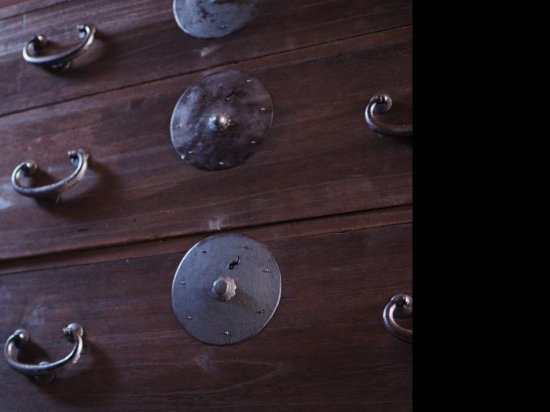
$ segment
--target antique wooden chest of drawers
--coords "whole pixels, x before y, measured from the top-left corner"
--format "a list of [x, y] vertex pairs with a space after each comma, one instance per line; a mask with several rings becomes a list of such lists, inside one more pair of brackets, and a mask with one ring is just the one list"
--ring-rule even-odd
[[[3, 343], [17, 327], [30, 331], [34, 344], [27, 355], [30, 361], [53, 360], [65, 355], [69, 347], [60, 330], [72, 321], [85, 327], [85, 344], [81, 359], [47, 385], [13, 371], [4, 360], [0, 361], [0, 410], [316, 410], [408, 411], [412, 409], [412, 345], [394, 338], [384, 327], [381, 310], [396, 292], [412, 293], [412, 138], [382, 136], [367, 128], [363, 111], [372, 94], [390, 92], [395, 104], [387, 116], [390, 122], [410, 122], [412, 109], [412, 27], [410, 0], [273, 0], [265, 2], [254, 19], [241, 30], [219, 39], [199, 39], [182, 32], [174, 20], [171, 0], [0, 0], [0, 339]], [[249, 340], [228, 346], [209, 346], [193, 338], [178, 324], [169, 299], [172, 279], [183, 255], [196, 242], [223, 230], [248, 235], [268, 246], [281, 269], [282, 293], [279, 307], [264, 331]], [[170, 116], [183, 90], [206, 75], [228, 69], [238, 69], [258, 78], [273, 96], [273, 126], [262, 147], [241, 166], [213, 172], [196, 169], [183, 162], [170, 143]], [[60, 203], [43, 205], [14, 191], [10, 179], [14, 166], [27, 159], [36, 159], [48, 179], [58, 179], [72, 172], [66, 151], [85, 148], [91, 155], [85, 178], [63, 195]], [[75, 25], [92, 23], [98, 28], [94, 43], [66, 72], [56, 73], [28, 64], [20, 53], [37, 32], [55, 40], [60, 49], [75, 42]]]

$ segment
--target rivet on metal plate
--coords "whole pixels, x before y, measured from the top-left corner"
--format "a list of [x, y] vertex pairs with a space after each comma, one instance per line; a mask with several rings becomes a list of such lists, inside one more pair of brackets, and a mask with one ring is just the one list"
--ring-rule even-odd
[[[278, 306], [281, 294], [281, 277], [277, 263], [268, 248], [263, 244], [243, 235], [232, 233], [224, 233], [209, 237], [195, 244], [185, 255], [175, 273], [172, 289], [172, 305], [179, 322], [188, 333], [204, 343], [216, 345], [227, 345], [242, 341], [258, 334], [269, 322]], [[266, 265], [273, 269], [267, 274], [262, 270]], [[182, 288], [180, 283], [184, 277], [188, 287]], [[238, 255], [238, 262], [231, 270], [229, 266], [237, 261]], [[200, 252], [206, 249], [210, 252], [206, 255]], [[247, 245], [246, 250], [242, 246], [244, 241]]]
[[262, 0], [173, 0], [173, 11], [175, 19], [179, 27], [186, 33], [192, 36], [200, 38], [218, 38], [226, 36], [240, 29], [253, 19], [256, 14]]
[[270, 131], [273, 118], [272, 100], [270, 94], [259, 80], [243, 72], [236, 70], [228, 70], [209, 75], [186, 89], [178, 101], [173, 111], [170, 128], [172, 144], [182, 160], [191, 165], [200, 169], [212, 171], [232, 168], [242, 163], [260, 148]]

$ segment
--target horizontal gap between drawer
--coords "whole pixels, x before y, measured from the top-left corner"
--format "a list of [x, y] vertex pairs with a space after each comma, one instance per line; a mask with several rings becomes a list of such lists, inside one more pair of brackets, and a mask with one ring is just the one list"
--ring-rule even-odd
[[198, 241], [213, 234], [224, 232], [238, 232], [252, 237], [262, 242], [280, 239], [319, 236], [328, 234], [343, 233], [374, 228], [412, 223], [412, 204], [400, 206], [339, 214], [252, 226], [216, 231], [199, 232], [182, 236], [169, 237], [156, 240], [134, 242], [130, 243], [42, 255], [4, 261], [0, 263], [0, 276], [29, 271], [41, 270], [56, 267], [58, 268], [159, 255], [174, 253], [179, 251], [184, 252]]
[[153, 84], [180, 77], [195, 75], [199, 73], [207, 73], [223, 69], [230, 69], [237, 65], [244, 63], [259, 62], [263, 60], [279, 56], [290, 55], [294, 53], [323, 47], [329, 45], [333, 45], [355, 39], [362, 38], [366, 38], [384, 33], [402, 30], [408, 28], [412, 28], [412, 24], [406, 24], [368, 33], [369, 34], [361, 34], [333, 39], [327, 41], [283, 51], [276, 52], [241, 60], [229, 61], [204, 68], [158, 78], [151, 80], [113, 88], [93, 93], [84, 94], [76, 97], [35, 106], [29, 108], [2, 113], [0, 118], [20, 114], [79, 100], [101, 95], [108, 93], [121, 91], [147, 85]]

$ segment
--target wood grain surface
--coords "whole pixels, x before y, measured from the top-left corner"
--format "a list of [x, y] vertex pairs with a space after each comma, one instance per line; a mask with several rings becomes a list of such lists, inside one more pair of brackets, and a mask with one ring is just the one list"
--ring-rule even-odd
[[[134, 243], [49, 254], [48, 255], [0, 261], [0, 275], [39, 270], [50, 268], [71, 266], [78, 264], [95, 263], [121, 259], [153, 256], [187, 249], [205, 237], [204, 233], [194, 235]], [[309, 236], [344, 232], [369, 228], [389, 226], [412, 222], [412, 205], [368, 211], [351, 213], [348, 214], [299, 220], [251, 227], [240, 228], [238, 232], [255, 238], [260, 238], [265, 241], [293, 237], [298, 233], [302, 236]]]
[[[411, 28], [402, 28], [248, 61], [235, 66], [261, 79], [273, 96], [275, 116], [271, 134], [261, 149], [242, 166], [219, 172], [200, 171], [184, 164], [170, 145], [169, 120], [175, 103], [186, 87], [203, 77], [207, 72], [196, 73], [97, 95], [0, 118], [0, 136], [11, 143], [2, 147], [0, 162], [0, 233], [0, 259], [6, 259], [170, 237], [409, 204], [412, 200], [412, 140], [377, 136], [365, 125], [363, 110], [371, 95], [383, 90], [394, 96], [393, 121], [409, 122], [411, 114]], [[36, 159], [52, 177], [61, 178], [72, 170], [65, 151], [80, 147], [89, 148], [93, 163], [84, 180], [65, 194], [61, 203], [53, 207], [39, 207], [32, 199], [21, 197], [10, 186], [9, 176], [16, 164], [28, 158]]]
[[[383, 327], [382, 310], [394, 292], [412, 293], [412, 139], [377, 136], [365, 125], [364, 110], [371, 95], [387, 91], [395, 103], [384, 119], [391, 124], [412, 122], [412, 4], [410, 0], [266, 0], [259, 15], [240, 31], [222, 39], [197, 39], [184, 34], [174, 22], [171, 0], [0, 0], [0, 345], [16, 328], [25, 327], [33, 337], [31, 348], [19, 354], [22, 361], [35, 362], [63, 357], [71, 348], [61, 331], [70, 322], [80, 322], [86, 330], [84, 354], [77, 364], [60, 373], [55, 382], [42, 386], [10, 369], [6, 361], [0, 361], [0, 411], [100, 411], [201, 410], [230, 411], [342, 411], [399, 412], [412, 410], [412, 345], [397, 340]], [[171, 306], [172, 277], [186, 250], [209, 235], [232, 229], [266, 243], [280, 266], [283, 296], [273, 319], [257, 337], [226, 348], [206, 345], [190, 337], [178, 323]], [[239, 167], [219, 172], [200, 171], [182, 162], [170, 142], [169, 124], [172, 111], [183, 90], [207, 75], [225, 69], [240, 69], [258, 78], [273, 96], [274, 120], [272, 131], [259, 151]], [[91, 153], [90, 167], [83, 181], [62, 195], [62, 203], [46, 207], [15, 193], [9, 180], [14, 167], [23, 160], [36, 159], [42, 171], [33, 184], [43, 184], [65, 177], [73, 170], [65, 152], [82, 147]], [[52, 52], [78, 42], [75, 25], [92, 22], [99, 29], [95, 44], [64, 74], [53, 74], [23, 62], [21, 48], [38, 32], [53, 40]]]
[[0, 291], [3, 301], [0, 317], [0, 336], [5, 340], [18, 326], [28, 329], [36, 344], [35, 350], [23, 355], [41, 360], [40, 353], [50, 359], [64, 355], [71, 345], [62, 337], [61, 328], [69, 322], [78, 321], [85, 327], [87, 347], [79, 363], [61, 373], [53, 384], [39, 385], [10, 370], [6, 362], [0, 362], [0, 409], [5, 410], [214, 410], [332, 410], [411, 411], [411, 346], [394, 338], [382, 326], [381, 312], [389, 297], [396, 292], [411, 292], [411, 224], [319, 235], [290, 237], [266, 242], [280, 265], [282, 276], [282, 296], [280, 305], [272, 320], [260, 334], [248, 341], [228, 347], [212, 347], [194, 340], [179, 325], [172, 311], [170, 299], [171, 280], [184, 251], [134, 259], [128, 259], [0, 276]]
[[[0, 19], [5, 19], [9, 17], [21, 16], [29, 12], [35, 12], [42, 9], [61, 3], [67, 2], [72, 0], [70, 0], [0, 0]], [[1, 22], [0, 27], [2, 27]]]
[[[80, 0], [56, 5], [10, 18], [0, 20], [0, 84], [2, 88], [0, 103], [0, 114], [10, 113], [88, 95], [215, 67], [221, 65], [312, 46], [411, 24], [411, 5], [409, 0], [296, 0], [291, 1], [267, 0], [260, 15], [242, 30], [228, 37], [214, 40], [197, 39], [187, 35], [176, 26], [172, 10], [172, 0]], [[75, 26], [83, 23], [94, 23], [98, 28], [98, 39], [86, 54], [78, 59], [71, 70], [61, 75], [55, 75], [28, 64], [21, 57], [21, 48], [39, 32], [57, 43], [58, 47], [76, 44], [78, 40]]]

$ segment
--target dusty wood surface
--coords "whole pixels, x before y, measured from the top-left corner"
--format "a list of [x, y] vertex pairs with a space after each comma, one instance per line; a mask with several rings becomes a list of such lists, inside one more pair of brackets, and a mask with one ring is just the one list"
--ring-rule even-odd
[[315, 236], [299, 236], [265, 242], [277, 260], [282, 272], [282, 299], [275, 316], [259, 335], [243, 343], [227, 347], [212, 347], [194, 340], [179, 325], [171, 308], [170, 296], [171, 280], [184, 251], [163, 255], [0, 276], [0, 295], [4, 298], [0, 316], [0, 336], [6, 337], [18, 327], [25, 327], [49, 359], [63, 355], [71, 345], [62, 337], [61, 326], [76, 320], [86, 328], [88, 347], [79, 363], [61, 374], [53, 384], [41, 386], [10, 370], [5, 362], [0, 362], [0, 404], [3, 410], [174, 410], [203, 408], [217, 410], [337, 410], [400, 411], [411, 410], [411, 346], [392, 337], [383, 327], [381, 313], [386, 302], [394, 292], [411, 292], [411, 225], [400, 225]]

